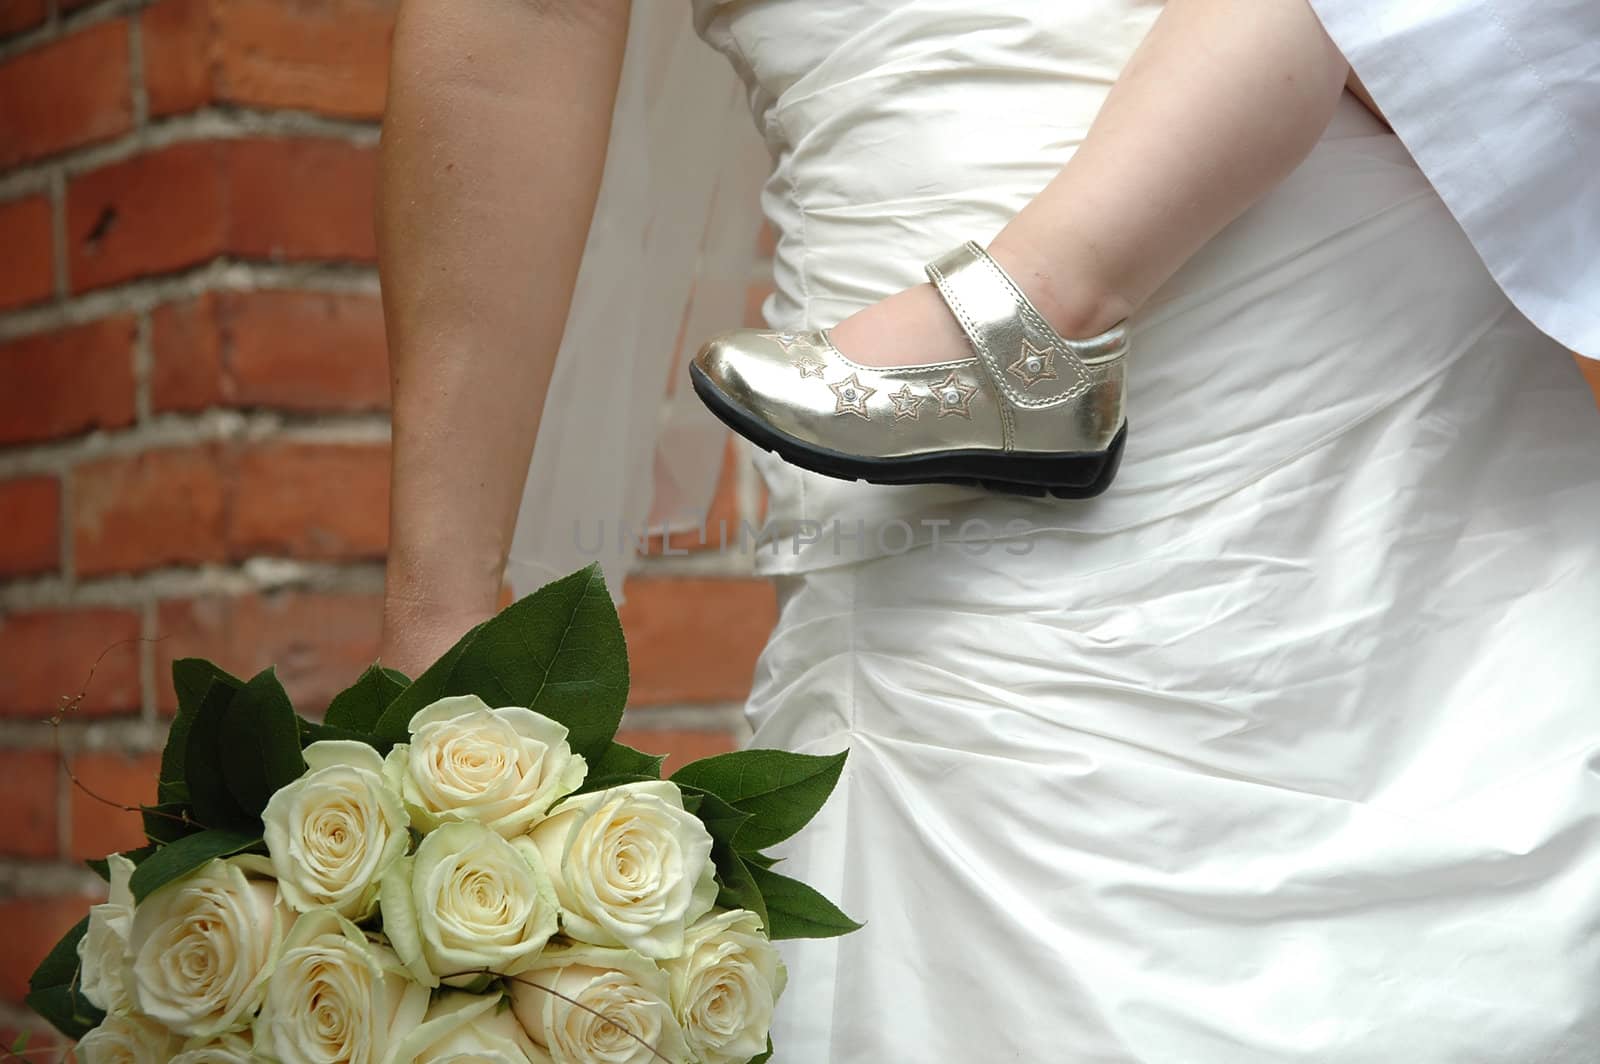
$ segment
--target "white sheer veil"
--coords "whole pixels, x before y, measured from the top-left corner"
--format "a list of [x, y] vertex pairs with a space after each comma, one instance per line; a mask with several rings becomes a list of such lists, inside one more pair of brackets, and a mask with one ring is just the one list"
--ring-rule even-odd
[[740, 325], [760, 221], [759, 194], [770, 160], [750, 121], [742, 87], [727, 64], [694, 35], [688, 5], [664, 0], [635, 2], [603, 182], [530, 465], [507, 570], [518, 596], [598, 558], [613, 596], [619, 599], [639, 529], [697, 527], [709, 508], [728, 434], [692, 395], [684, 371], [686, 357], [710, 334]]

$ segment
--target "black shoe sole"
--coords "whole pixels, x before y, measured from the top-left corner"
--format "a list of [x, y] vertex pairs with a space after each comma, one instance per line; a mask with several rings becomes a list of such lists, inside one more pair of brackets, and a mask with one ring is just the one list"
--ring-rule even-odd
[[934, 483], [973, 485], [1002, 493], [1084, 500], [1103, 493], [1115, 477], [1123, 452], [1128, 427], [1125, 422], [1106, 451], [1011, 454], [987, 450], [951, 450], [900, 458], [875, 458], [850, 455], [802, 441], [758, 421], [726, 397], [696, 365], [689, 366], [693, 389], [708, 408], [733, 431], [793, 465], [833, 478], [891, 485]]

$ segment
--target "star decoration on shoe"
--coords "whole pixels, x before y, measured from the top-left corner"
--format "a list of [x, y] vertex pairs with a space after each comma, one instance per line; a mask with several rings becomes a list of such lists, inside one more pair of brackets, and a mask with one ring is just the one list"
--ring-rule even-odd
[[1040, 381], [1058, 379], [1054, 364], [1055, 349], [1051, 347], [1039, 348], [1025, 338], [1016, 361], [1007, 366], [1008, 371], [1016, 375], [1022, 382], [1025, 387], [1030, 387]]
[[813, 377], [822, 378], [826, 368], [825, 364], [809, 355], [804, 355], [794, 363], [798, 370], [801, 378]]
[[946, 378], [932, 389], [932, 396], [939, 404], [938, 417], [942, 418], [953, 415], [971, 419], [969, 406], [971, 399], [980, 391], [977, 387], [966, 383], [960, 379], [956, 371], [952, 370]]
[[915, 393], [909, 384], [904, 384], [901, 389], [896, 392], [888, 393], [895, 406], [894, 417], [895, 422], [908, 419], [914, 420], [918, 418], [921, 404], [929, 400], [928, 396]]
[[852, 413], [864, 419], [870, 420], [865, 405], [866, 399], [875, 393], [877, 389], [865, 386], [858, 379], [856, 374], [852, 373], [849, 377], [827, 386], [836, 394], [836, 415]]
[[777, 332], [770, 334], [772, 338], [787, 353], [795, 346], [804, 342], [804, 337], [788, 332]]

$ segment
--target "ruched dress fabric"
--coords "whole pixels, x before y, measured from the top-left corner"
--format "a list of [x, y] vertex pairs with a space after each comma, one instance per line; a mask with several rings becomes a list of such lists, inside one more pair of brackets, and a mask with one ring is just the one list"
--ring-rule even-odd
[[[1571, 358], [1514, 312], [1398, 141], [1351, 98], [1299, 171], [1194, 259], [1133, 322], [1128, 447], [1119, 479], [1094, 501], [1031, 500], [944, 486], [892, 488], [831, 481], [762, 457], [776, 537], [757, 562], [779, 581], [781, 612], [747, 706], [757, 745], [851, 754], [835, 794], [777, 866], [823, 891], [867, 926], [846, 938], [785, 943], [791, 978], [774, 1030], [777, 1064], [902, 1061], [1202, 1064], [1594, 1064], [1600, 1047], [1600, 418]], [[740, 70], [776, 164], [764, 201], [778, 234], [774, 327], [823, 327], [921, 278], [921, 264], [969, 238], [985, 243], [1068, 159], [1160, 5], [1133, 0], [701, 0], [697, 26]]]

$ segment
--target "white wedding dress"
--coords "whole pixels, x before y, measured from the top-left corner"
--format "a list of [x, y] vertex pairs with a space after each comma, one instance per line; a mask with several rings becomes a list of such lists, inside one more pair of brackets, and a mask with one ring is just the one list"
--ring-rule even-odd
[[[1203, 1064], [1594, 1064], [1600, 1047], [1600, 419], [1570, 357], [1513, 311], [1404, 149], [1349, 98], [1318, 148], [1288, 181], [1199, 255], [1134, 322], [1127, 457], [1111, 491], [1087, 503], [1022, 499], [951, 487], [888, 488], [830, 481], [766, 459], [773, 520], [790, 533], [757, 562], [779, 580], [783, 608], [748, 702], [757, 745], [851, 754], [834, 796], [779, 866], [819, 888], [867, 926], [846, 938], [786, 944], [792, 979], [775, 1028], [776, 1064], [906, 1061]], [[969, 238], [985, 243], [1065, 162], [1160, 5], [1142, 0], [699, 0], [698, 28], [739, 70], [776, 163], [764, 204], [778, 231], [773, 326], [819, 328], [920, 279], [922, 263]]]

